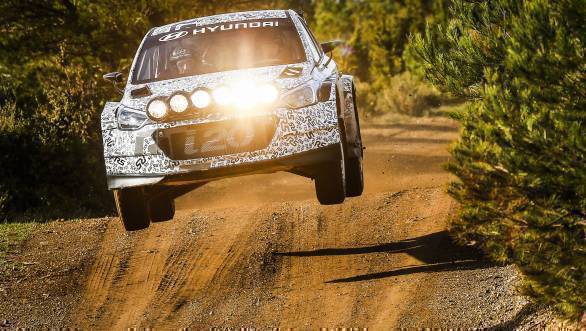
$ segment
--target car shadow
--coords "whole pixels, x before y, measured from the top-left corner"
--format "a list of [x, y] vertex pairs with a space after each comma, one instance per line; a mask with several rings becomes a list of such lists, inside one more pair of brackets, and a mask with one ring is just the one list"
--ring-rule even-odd
[[421, 265], [406, 266], [386, 271], [359, 275], [327, 281], [327, 283], [339, 283], [364, 281], [417, 273], [429, 273], [445, 271], [478, 269], [490, 267], [490, 263], [483, 258], [481, 252], [472, 248], [459, 246], [454, 243], [446, 230], [418, 237], [400, 241], [364, 247], [344, 248], [327, 248], [308, 251], [286, 252], [274, 252], [278, 256], [305, 257], [350, 255], [380, 253], [394, 254], [399, 253], [405, 253], [425, 263]]

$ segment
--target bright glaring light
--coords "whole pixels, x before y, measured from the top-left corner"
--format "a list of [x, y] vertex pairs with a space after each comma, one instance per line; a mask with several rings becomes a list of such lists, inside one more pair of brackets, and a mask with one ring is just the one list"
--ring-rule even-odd
[[272, 103], [276, 101], [278, 97], [278, 92], [277, 88], [272, 85], [268, 84], [264, 84], [259, 86], [258, 86], [256, 90], [256, 99], [261, 102], [264, 103]]
[[186, 96], [182, 94], [176, 94], [171, 97], [171, 98], [169, 102], [171, 108], [174, 112], [181, 113], [187, 110], [188, 106], [189, 106], [189, 102]]
[[148, 109], [147, 110], [149, 114], [152, 118], [159, 119], [160, 119], [166, 116], [167, 112], [167, 107], [166, 103], [161, 100], [154, 100], [148, 105]]
[[231, 104], [233, 99], [232, 91], [227, 87], [223, 87], [216, 88], [212, 93], [213, 97], [216, 102], [217, 103], [222, 106], [225, 106]]
[[203, 90], [199, 90], [194, 92], [191, 96], [191, 100], [194, 106], [200, 109], [201, 109], [205, 108], [209, 106], [211, 102], [211, 97], [209, 93]]
[[234, 97], [235, 103], [238, 108], [244, 108], [242, 109], [250, 108], [255, 105], [256, 101], [256, 85], [246, 82], [241, 82], [236, 84], [233, 89], [234, 93]]

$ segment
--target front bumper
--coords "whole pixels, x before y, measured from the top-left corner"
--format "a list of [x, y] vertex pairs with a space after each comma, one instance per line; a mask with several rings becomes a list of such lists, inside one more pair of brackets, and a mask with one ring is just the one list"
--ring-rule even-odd
[[340, 144], [333, 144], [327, 146], [281, 158], [241, 164], [206, 170], [198, 170], [186, 173], [162, 176], [107, 176], [109, 189], [112, 189], [159, 184], [169, 186], [200, 183], [225, 178], [246, 175], [267, 173], [271, 173], [279, 171], [291, 171], [306, 176], [312, 176], [314, 170], [311, 166], [325, 163], [336, 159], [340, 157]]
[[[155, 184], [163, 182], [173, 182], [197, 180], [209, 180], [243, 173], [260, 172], [272, 172], [282, 170], [290, 170], [295, 167], [301, 167], [305, 161], [308, 165], [319, 161], [319, 151], [340, 143], [340, 135], [335, 101], [328, 101], [303, 108], [294, 110], [281, 108], [244, 117], [224, 114], [213, 114], [206, 117], [169, 123], [151, 124], [138, 130], [130, 131], [120, 130], [115, 125], [105, 126], [103, 132], [104, 152], [109, 189]], [[252, 116], [275, 116], [277, 120], [275, 133], [267, 147], [256, 151], [184, 160], [172, 160], [163, 153], [152, 136], [154, 131], [161, 129], [248, 118]], [[302, 157], [292, 162], [281, 160], [291, 160], [290, 156], [301, 155], [315, 150], [311, 157]], [[189, 174], [198, 174], [193, 178], [189, 178]], [[224, 174], [223, 169], [231, 169]]]

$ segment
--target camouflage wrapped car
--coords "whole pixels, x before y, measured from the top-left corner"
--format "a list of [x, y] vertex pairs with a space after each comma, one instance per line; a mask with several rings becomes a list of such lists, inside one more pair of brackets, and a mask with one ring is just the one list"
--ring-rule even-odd
[[[127, 230], [147, 228], [151, 222], [173, 219], [175, 198], [211, 180], [247, 174], [286, 171], [314, 179], [317, 198], [323, 204], [342, 203], [347, 196], [359, 196], [363, 189], [362, 162], [362, 145], [352, 76], [342, 75], [329, 54], [340, 42], [318, 43], [301, 16], [290, 10], [272, 10], [226, 14], [198, 18], [154, 28], [145, 36], [135, 57], [120, 102], [107, 102], [101, 117], [105, 162], [109, 189], [113, 190], [119, 214]], [[116, 83], [123, 81], [122, 74], [116, 72], [103, 76]]]

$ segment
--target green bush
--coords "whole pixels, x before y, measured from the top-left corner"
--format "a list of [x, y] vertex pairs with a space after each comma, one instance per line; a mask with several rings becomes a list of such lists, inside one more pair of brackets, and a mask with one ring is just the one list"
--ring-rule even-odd
[[[98, 99], [107, 97], [104, 91], [98, 85], [99, 79], [82, 66], [71, 64], [67, 66], [53, 64], [48, 67], [38, 67], [33, 70], [45, 77], [38, 80], [42, 93], [36, 94], [38, 103], [34, 112], [27, 112], [25, 107], [19, 108], [17, 98], [11, 93], [6, 93], [4, 102], [0, 106], [0, 149], [3, 153], [1, 158], [0, 177], [0, 209], [4, 218], [11, 218], [16, 214], [24, 212], [33, 213], [41, 213], [48, 217], [64, 215], [83, 215], [95, 211], [102, 211], [111, 209], [110, 197], [105, 188], [105, 176], [96, 176], [96, 173], [104, 173], [103, 161], [99, 153], [100, 149], [99, 112]], [[11, 88], [4, 88], [18, 93], [18, 88], [13, 83]]]
[[337, 38], [346, 40], [348, 44], [346, 49], [338, 53], [338, 59], [343, 69], [354, 74], [363, 81], [374, 82], [403, 72], [406, 68], [404, 55], [408, 41], [409, 34], [421, 31], [425, 28], [425, 21], [443, 21], [445, 13], [444, 9], [448, 0], [408, 0], [400, 1], [390, 0], [368, 1], [351, 1], [323, 0], [316, 3], [314, 31], [323, 39], [330, 39]]
[[357, 97], [360, 109], [370, 115], [380, 115], [390, 112], [412, 116], [421, 116], [428, 115], [436, 108], [441, 106], [443, 102], [449, 101], [449, 99], [432, 86], [416, 78], [408, 72], [403, 73], [386, 78], [374, 83], [357, 82], [357, 88], [360, 92]]
[[346, 1], [327, 0], [316, 2], [315, 18], [312, 22], [315, 31], [322, 40], [341, 39], [346, 41], [346, 45], [338, 49], [334, 54], [337, 63], [344, 72], [352, 73], [358, 80], [357, 86], [360, 109], [367, 115], [380, 115], [388, 113], [395, 113], [413, 116], [423, 116], [428, 114], [447, 100], [433, 87], [421, 80], [419, 62], [414, 59], [413, 54], [408, 45], [408, 34], [425, 30], [425, 22], [440, 22], [444, 20], [447, 0], [411, 0], [398, 2], [393, 0], [375, 1]]
[[480, 245], [495, 261], [516, 264], [525, 276], [524, 289], [535, 301], [553, 306], [562, 316], [578, 320], [586, 309], [586, 136], [585, 119], [586, 63], [584, 57], [584, 47], [586, 7], [581, 0], [546, 1], [542, 0], [514, 1], [510, 0], [472, 1], [454, 1], [450, 24], [427, 28], [425, 35], [412, 38], [413, 46], [423, 62], [426, 78], [443, 90], [467, 97], [473, 102], [459, 118], [463, 126], [462, 135], [452, 151], [453, 159], [448, 168], [460, 179], [451, 185], [450, 192], [462, 205], [461, 213], [453, 224], [453, 231], [461, 241]]

